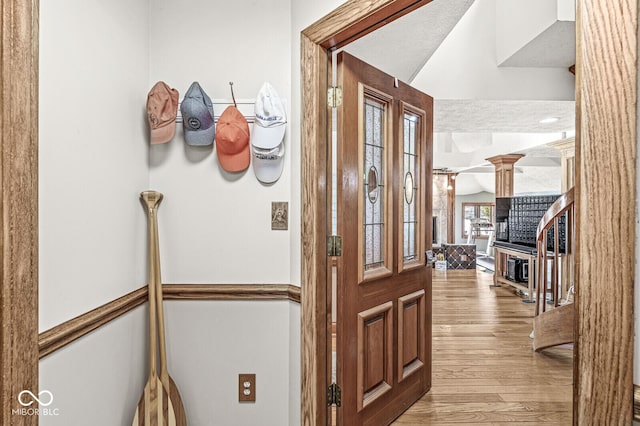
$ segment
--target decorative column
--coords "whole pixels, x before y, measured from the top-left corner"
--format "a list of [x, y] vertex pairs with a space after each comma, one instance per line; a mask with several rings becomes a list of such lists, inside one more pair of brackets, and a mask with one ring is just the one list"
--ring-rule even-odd
[[[519, 154], [508, 154], [487, 158], [486, 160], [492, 163], [495, 167], [495, 197], [509, 197], [513, 196], [514, 190], [514, 164], [525, 155]], [[495, 249], [494, 262], [494, 266], [495, 270], [493, 287], [500, 287], [497, 280], [498, 276], [502, 277], [505, 270], [506, 260], [507, 255]], [[534, 271], [534, 268], [529, 269]]]
[[561, 152], [561, 170], [562, 175], [561, 188], [562, 193], [566, 192], [575, 185], [575, 138], [569, 138], [547, 144]]
[[514, 164], [525, 155], [521, 154], [508, 154], [487, 158], [486, 160], [492, 163], [495, 167], [495, 197], [508, 197], [513, 196], [514, 190]]
[[447, 243], [451, 244], [455, 244], [455, 179], [458, 173], [447, 173]]
[[[559, 150], [561, 153], [561, 190], [563, 194], [575, 185], [575, 137], [552, 142], [547, 145]], [[572, 245], [572, 238], [568, 237], [573, 235], [573, 224], [569, 216], [567, 224], [567, 250], [565, 254], [561, 256], [560, 271], [560, 275], [562, 294], [566, 295], [575, 281], [575, 275], [574, 248]], [[569, 300], [574, 301], [573, 294], [569, 294]]]

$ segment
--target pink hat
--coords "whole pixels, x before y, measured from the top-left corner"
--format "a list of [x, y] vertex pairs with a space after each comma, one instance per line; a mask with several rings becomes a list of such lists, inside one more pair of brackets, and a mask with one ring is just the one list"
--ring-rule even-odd
[[169, 87], [166, 83], [159, 81], [153, 87], [150, 91], [147, 98], [147, 116], [150, 128], [151, 144], [159, 144], [169, 142], [175, 134], [175, 121], [177, 114], [179, 95], [178, 91]]

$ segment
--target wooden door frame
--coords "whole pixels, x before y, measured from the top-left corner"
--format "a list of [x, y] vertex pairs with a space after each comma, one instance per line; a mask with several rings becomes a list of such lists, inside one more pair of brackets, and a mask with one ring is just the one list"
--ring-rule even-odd
[[[576, 32], [577, 38], [576, 78], [577, 242], [584, 248], [577, 252], [576, 281], [582, 277], [576, 297], [573, 416], [574, 424], [631, 423], [633, 409], [633, 288], [635, 253], [634, 231], [635, 185], [638, 11], [632, 0], [623, 0], [615, 11], [607, 7], [607, 0], [577, 0]], [[326, 398], [327, 332], [326, 279], [327, 139], [327, 109], [326, 105], [327, 57], [332, 49], [340, 47], [429, 2], [429, 0], [351, 0], [304, 30], [301, 35], [302, 243], [302, 354], [302, 391], [301, 424], [306, 425], [326, 425]], [[618, 22], [619, 33], [609, 34], [609, 22]]]
[[0, 30], [0, 79], [1, 83], [0, 116], [0, 183], [2, 190], [1, 208], [2, 236], [0, 247], [3, 259], [0, 288], [0, 369], [2, 378], [0, 384], [0, 424], [21, 425], [37, 424], [37, 416], [12, 416], [11, 409], [18, 409], [17, 398], [19, 392], [26, 389], [38, 393], [38, 171], [38, 0], [3, 0]]
[[[605, 423], [609, 420], [629, 424], [632, 416], [633, 332], [633, 282], [635, 255], [634, 233], [635, 187], [638, 9], [633, 0], [621, 0], [615, 9], [605, 0], [577, 0], [577, 135], [576, 140], [578, 233], [577, 273], [581, 288], [576, 296], [576, 340], [574, 371], [574, 422]], [[23, 425], [37, 424], [37, 417], [10, 415], [16, 396], [23, 389], [38, 390], [37, 316], [38, 282], [38, 31], [39, 13], [37, 0], [3, 0], [0, 33], [0, 78], [2, 85], [0, 96], [0, 167], [2, 239], [0, 245], [3, 260], [0, 293], [0, 408], [2, 424]], [[305, 425], [326, 425], [325, 395], [326, 385], [326, 203], [327, 199], [326, 152], [326, 82], [328, 49], [345, 44], [425, 4], [430, 0], [351, 0], [303, 31], [301, 35], [302, 247], [302, 295], [301, 332], [302, 392], [301, 422]], [[611, 22], [615, 23], [616, 32], [609, 32]], [[615, 352], [598, 350], [602, 348], [616, 348]]]

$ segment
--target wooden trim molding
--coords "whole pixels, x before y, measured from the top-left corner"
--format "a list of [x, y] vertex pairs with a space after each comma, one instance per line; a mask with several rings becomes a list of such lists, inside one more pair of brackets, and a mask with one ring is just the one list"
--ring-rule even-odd
[[163, 287], [164, 300], [249, 300], [253, 301], [262, 300], [288, 300], [299, 304], [301, 300], [301, 292], [300, 287], [288, 284], [165, 284]]
[[13, 416], [10, 409], [16, 408], [18, 395], [23, 389], [38, 394], [38, 352], [35, 344], [38, 334], [38, 33], [38, 2], [26, 0], [4, 0], [0, 3], [2, 11], [0, 30], [0, 184], [2, 192], [0, 203], [2, 231], [0, 246], [2, 257], [0, 297], [0, 425], [30, 425], [37, 423], [37, 416]]
[[105, 324], [123, 315], [146, 302], [148, 298], [148, 288], [145, 286], [128, 294], [61, 324], [41, 333], [38, 338], [39, 358], [41, 359]]
[[327, 249], [326, 245], [327, 231], [327, 172], [326, 142], [327, 130], [325, 125], [327, 117], [326, 94], [327, 90], [327, 52], [303, 33], [301, 39], [302, 129], [301, 134], [302, 142], [302, 219], [302, 252], [301, 279], [302, 289], [301, 312], [301, 398], [302, 404], [301, 425], [327, 425], [326, 391], [327, 387], [327, 325], [330, 319], [326, 306], [327, 294]]
[[[148, 298], [148, 288], [145, 286], [128, 294], [48, 330], [40, 334], [38, 339], [39, 355], [41, 359], [87, 334], [147, 302]], [[246, 301], [269, 300], [288, 300], [300, 304], [301, 295], [300, 288], [296, 286], [287, 284], [163, 284], [164, 300], [227, 300]]]
[[397, 19], [427, 3], [432, 0], [374, 0], [356, 1], [352, 0], [344, 3], [329, 14], [303, 31], [305, 35], [325, 49], [332, 49], [339, 48]]

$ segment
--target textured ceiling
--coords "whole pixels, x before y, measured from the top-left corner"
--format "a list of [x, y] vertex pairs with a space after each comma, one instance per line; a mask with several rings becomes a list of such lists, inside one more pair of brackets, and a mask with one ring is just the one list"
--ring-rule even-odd
[[[530, 101], [484, 100], [438, 100], [434, 100], [434, 132], [489, 132], [520, 133], [553, 133], [573, 130], [575, 126], [575, 101]], [[548, 117], [555, 117], [560, 119], [554, 123], [541, 124], [540, 120]]]
[[411, 82], [472, 4], [475, 0], [434, 0], [426, 5], [349, 44], [344, 50], [365, 61], [374, 65], [388, 74], [406, 82]]

